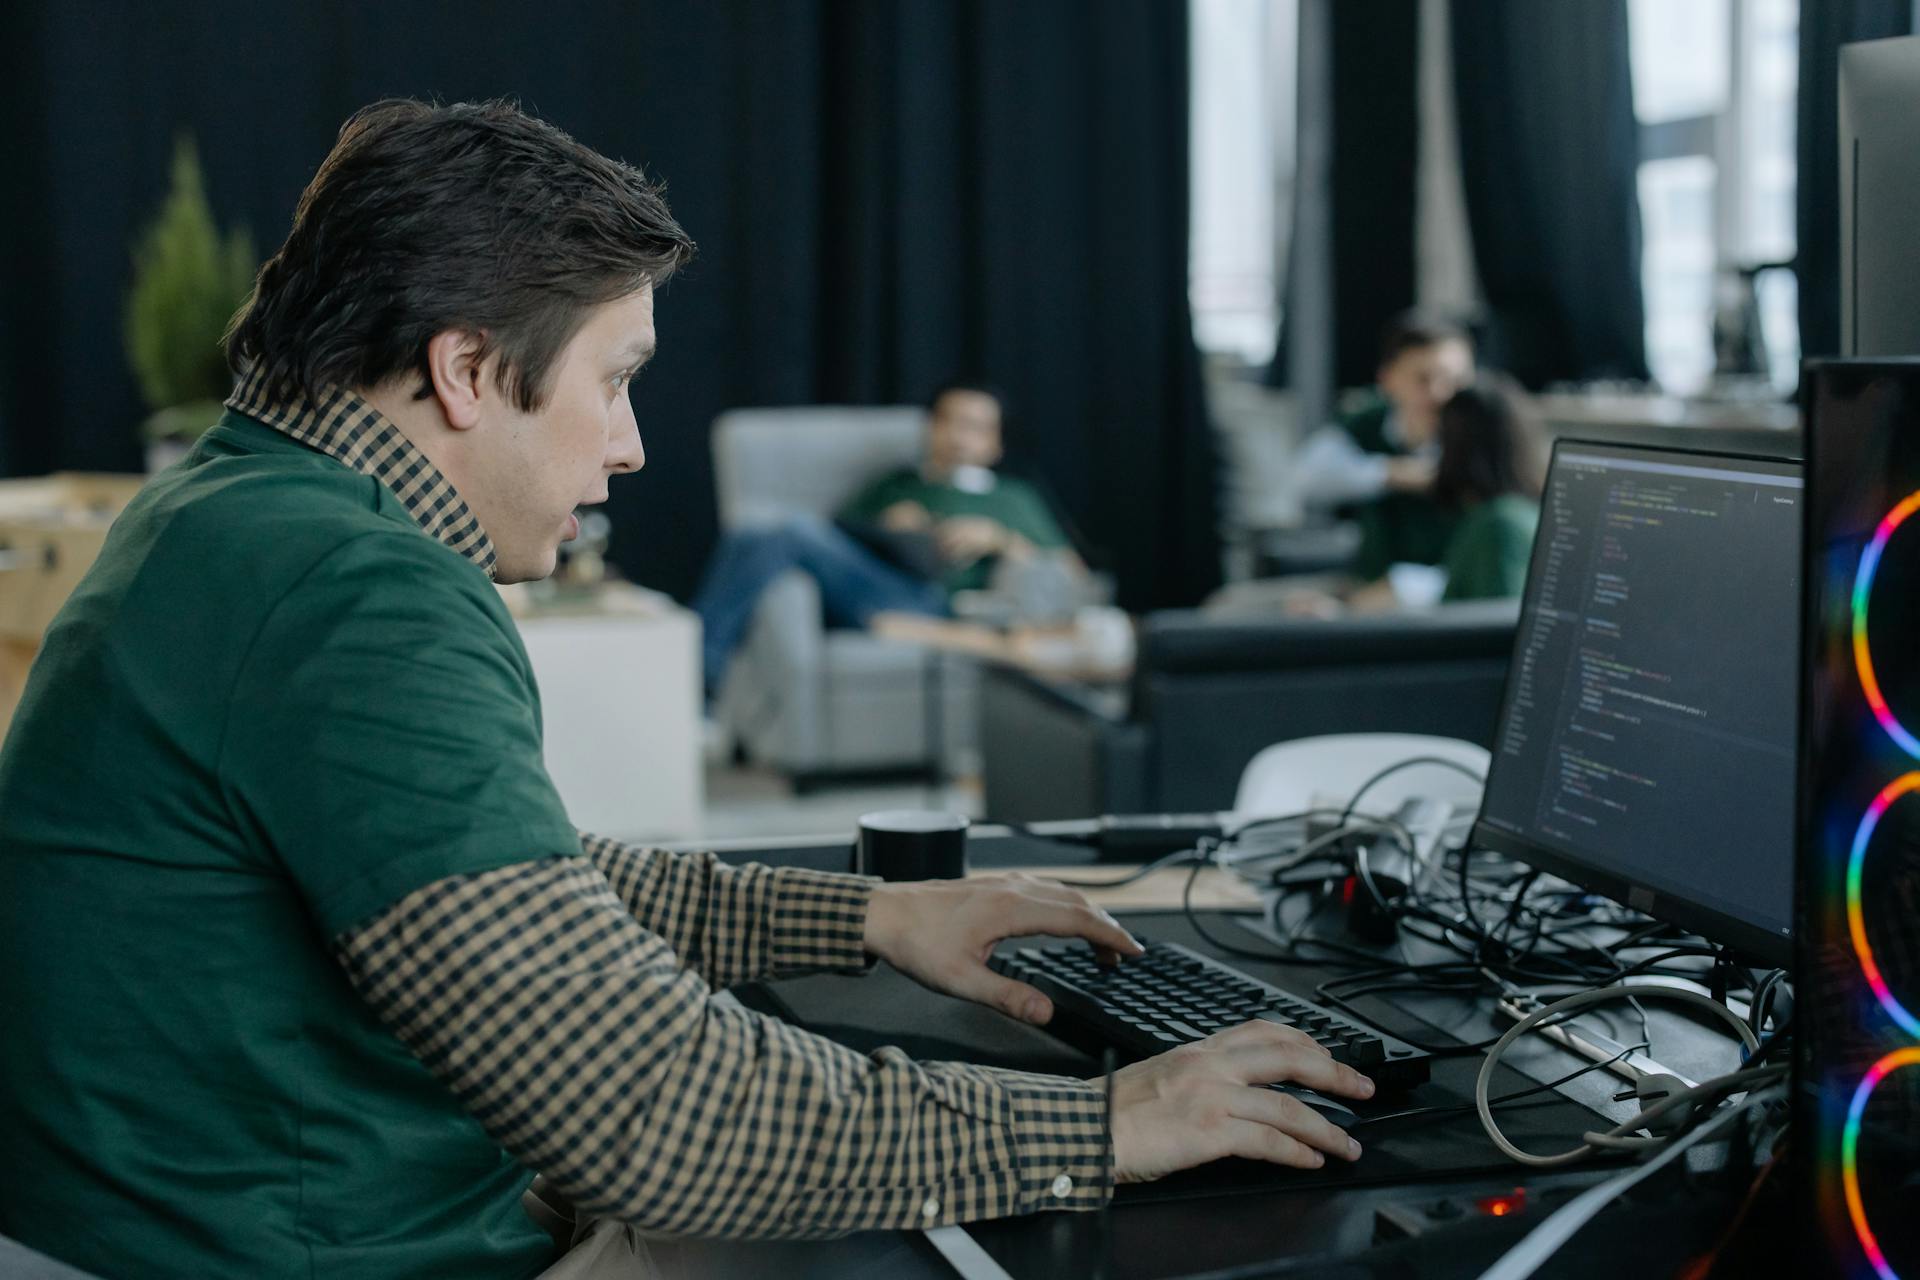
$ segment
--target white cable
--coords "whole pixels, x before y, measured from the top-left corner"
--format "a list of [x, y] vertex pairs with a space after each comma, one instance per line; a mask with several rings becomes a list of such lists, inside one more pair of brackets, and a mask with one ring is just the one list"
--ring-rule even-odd
[[1786, 1095], [1784, 1087], [1753, 1094], [1721, 1112], [1705, 1124], [1671, 1144], [1649, 1162], [1587, 1189], [1543, 1220], [1481, 1275], [1480, 1280], [1526, 1280], [1606, 1205], [1677, 1158], [1690, 1147], [1704, 1141], [1729, 1125], [1748, 1108], [1766, 1104]]
[[1656, 1147], [1668, 1140], [1657, 1137], [1641, 1139], [1625, 1137], [1656, 1119], [1687, 1106], [1735, 1091], [1739, 1085], [1762, 1083], [1768, 1078], [1763, 1072], [1735, 1073], [1704, 1082], [1692, 1089], [1680, 1090], [1603, 1134], [1587, 1134], [1579, 1147], [1545, 1156], [1524, 1151], [1508, 1140], [1493, 1119], [1489, 1096], [1492, 1074], [1509, 1047], [1523, 1034], [1547, 1020], [1613, 999], [1652, 998], [1691, 1005], [1720, 1017], [1733, 1028], [1750, 1054], [1759, 1043], [1748, 1023], [1718, 1002], [1687, 990], [1616, 985], [1573, 994], [1533, 1011], [1516, 1023], [1487, 1052], [1475, 1083], [1475, 1106], [1482, 1124], [1493, 1144], [1515, 1161], [1535, 1167], [1552, 1167], [1574, 1163], [1601, 1149], [1634, 1149]]

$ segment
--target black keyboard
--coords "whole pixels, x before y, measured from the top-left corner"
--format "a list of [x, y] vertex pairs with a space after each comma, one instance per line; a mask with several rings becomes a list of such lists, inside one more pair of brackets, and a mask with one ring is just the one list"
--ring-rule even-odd
[[1429, 1080], [1430, 1055], [1335, 1011], [1311, 1003], [1178, 944], [1141, 940], [1147, 952], [1112, 968], [1100, 965], [1085, 943], [1067, 942], [995, 952], [989, 964], [998, 973], [1034, 985], [1054, 1002], [1055, 1016], [1048, 1030], [1095, 1052], [1111, 1045], [1126, 1062], [1146, 1057], [1258, 1017], [1304, 1030], [1340, 1061], [1371, 1077], [1382, 1090], [1405, 1090]]

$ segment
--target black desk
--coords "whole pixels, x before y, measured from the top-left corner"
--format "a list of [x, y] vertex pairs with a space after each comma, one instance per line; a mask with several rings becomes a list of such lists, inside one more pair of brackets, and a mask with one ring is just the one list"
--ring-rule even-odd
[[[1090, 1214], [1045, 1213], [967, 1227], [969, 1234], [1013, 1278], [1094, 1275], [1103, 1256], [1114, 1280], [1226, 1274], [1369, 1274], [1322, 1269], [1373, 1246], [1381, 1206], [1500, 1194], [1524, 1186], [1534, 1207], [1556, 1201], [1608, 1174], [1602, 1167], [1543, 1174], [1505, 1161], [1491, 1148], [1471, 1111], [1453, 1117], [1412, 1120], [1359, 1133], [1369, 1152], [1358, 1165], [1305, 1173], [1216, 1165], [1142, 1188], [1122, 1188], [1105, 1225]], [[936, 996], [887, 971], [859, 978], [826, 976], [796, 979], [740, 993], [748, 1005], [790, 1016], [859, 1050], [893, 1042], [921, 1059], [960, 1059], [1088, 1077], [1099, 1066], [1053, 1037], [979, 1006]], [[825, 1243], [717, 1243], [700, 1246], [702, 1275], [951, 1276], [953, 1272], [918, 1233], [873, 1233]], [[1545, 1275], [1666, 1274], [1692, 1248], [1710, 1244], [1728, 1218], [1729, 1206], [1691, 1201], [1669, 1208], [1658, 1231], [1606, 1232], [1604, 1258], [1583, 1241]], [[1599, 1127], [1599, 1116], [1545, 1094], [1547, 1104], [1503, 1110], [1503, 1127], [1522, 1145], [1545, 1151], [1569, 1146], [1583, 1127]], [[1476, 1275], [1518, 1235], [1521, 1222], [1486, 1222], [1436, 1256], [1433, 1247], [1406, 1246], [1423, 1268], [1405, 1275]], [[728, 859], [841, 870], [848, 864], [846, 841], [737, 843], [721, 850]], [[1061, 865], [1090, 859], [1088, 854], [1021, 837], [976, 835], [969, 851], [975, 866]], [[1479, 1058], [1437, 1059], [1434, 1082], [1410, 1098], [1409, 1106], [1469, 1099]], [[1141, 933], [1213, 951], [1176, 913], [1127, 916], [1126, 922]], [[1541, 1043], [1514, 1058], [1536, 1079], [1554, 1078], [1582, 1062]], [[1326, 975], [1227, 957], [1249, 972], [1305, 992]], [[1484, 1035], [1484, 1011], [1441, 1004], [1421, 1012], [1470, 1036]], [[1610, 1113], [1611, 1077], [1597, 1071], [1578, 1083]], [[1688, 1028], [1674, 1018], [1661, 1041], [1680, 1045]], [[1497, 1093], [1529, 1083], [1505, 1069]], [[1270, 1260], [1282, 1270], [1241, 1270]], [[1455, 1171], [1434, 1176], [1426, 1159]], [[1236, 928], [1222, 921], [1212, 931], [1225, 934]]]

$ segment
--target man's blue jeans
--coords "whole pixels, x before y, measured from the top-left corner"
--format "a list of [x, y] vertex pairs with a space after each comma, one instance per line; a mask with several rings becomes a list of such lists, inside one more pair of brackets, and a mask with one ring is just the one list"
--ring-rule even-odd
[[949, 612], [944, 588], [884, 562], [841, 529], [823, 519], [802, 516], [775, 526], [726, 533], [715, 553], [692, 604], [703, 624], [703, 668], [707, 697], [716, 694], [729, 659], [742, 640], [763, 592], [779, 575], [796, 568], [807, 572], [819, 585], [826, 626], [864, 628], [877, 612], [902, 612], [941, 617]]

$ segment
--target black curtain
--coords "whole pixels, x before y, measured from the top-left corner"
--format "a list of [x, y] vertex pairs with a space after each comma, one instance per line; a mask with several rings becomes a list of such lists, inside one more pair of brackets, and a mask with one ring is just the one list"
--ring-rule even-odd
[[[1332, 269], [1324, 275], [1287, 270], [1289, 297], [1268, 381], [1286, 386], [1293, 339], [1288, 323], [1320, 323], [1319, 316], [1330, 316], [1334, 388], [1372, 384], [1378, 365], [1380, 331], [1387, 320], [1414, 305], [1416, 298], [1415, 232], [1418, 149], [1418, 0], [1369, 0], [1364, 5], [1331, 0], [1305, 0], [1323, 7], [1315, 22], [1302, 19], [1301, 39], [1325, 41], [1325, 49], [1301, 49], [1301, 58], [1323, 58], [1328, 71], [1327, 98], [1300, 102], [1301, 114], [1326, 113], [1328, 167], [1325, 185], [1298, 183], [1299, 200], [1325, 200], [1324, 221], [1295, 214], [1294, 226], [1326, 226], [1329, 244], [1306, 244], [1298, 233], [1288, 242], [1291, 263], [1304, 253], [1328, 253]], [[1319, 301], [1296, 296], [1298, 287], [1323, 279], [1331, 296]]]
[[1811, 357], [1837, 355], [1840, 343], [1840, 213], [1838, 155], [1838, 51], [1843, 44], [1905, 35], [1912, 33], [1911, 0], [1802, 0], [1799, 21], [1800, 42], [1797, 117], [1797, 243], [1798, 311], [1802, 354]]
[[1379, 337], [1384, 321], [1414, 305], [1416, 294], [1415, 239], [1418, 127], [1419, 0], [1370, 0], [1366, 5], [1336, 2], [1331, 7], [1334, 147], [1331, 164], [1334, 352], [1336, 387], [1366, 386], [1373, 382], [1379, 361]]
[[1632, 105], [1625, 0], [1477, 0], [1453, 7], [1452, 44], [1461, 161], [1475, 257], [1488, 308], [1484, 357], [1534, 387], [1557, 379], [1646, 378], [1643, 304], [1640, 283], [1641, 235], [1637, 198], [1638, 128]]
[[1154, 0], [728, 0], [586, 1], [566, 7], [483, 0], [465, 5], [269, 5], [213, 0], [137, 22], [117, 3], [38, 0], [8, 7], [9, 184], [0, 375], [0, 448], [9, 472], [138, 466], [137, 403], [118, 337], [132, 237], [163, 194], [172, 133], [186, 127], [197, 136], [217, 217], [249, 226], [264, 253], [283, 238], [297, 194], [352, 109], [380, 96], [513, 97], [594, 147], [646, 166], [703, 252], [658, 304], [663, 353], [634, 390], [650, 460], [646, 472], [613, 487], [614, 558], [633, 578], [685, 596], [715, 538], [708, 427], [717, 412], [736, 405], [915, 401], [952, 373], [987, 377], [1008, 393], [1010, 465], [1044, 481], [1117, 572], [1122, 602], [1136, 608], [1193, 601], [1216, 580], [1215, 465], [1187, 308], [1187, 66], [1185, 5]]

